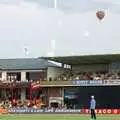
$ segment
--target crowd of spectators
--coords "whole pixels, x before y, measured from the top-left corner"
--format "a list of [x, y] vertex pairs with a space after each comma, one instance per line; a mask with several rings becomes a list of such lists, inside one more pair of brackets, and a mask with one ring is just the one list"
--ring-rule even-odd
[[120, 73], [105, 72], [86, 72], [74, 73], [70, 73], [66, 72], [68, 73], [64, 73], [55, 78], [54, 80], [111, 80], [120, 79]]
[[6, 100], [0, 101], [0, 108], [6, 108], [4, 109], [13, 108], [15, 107], [16, 108], [34, 108], [35, 109], [45, 107], [45, 104], [41, 102], [40, 103], [40, 99], [34, 100], [18, 100], [12, 99], [14, 100]]
[[[116, 80], [120, 79], [120, 72], [75, 72], [67, 71], [63, 73], [54, 78], [51, 77], [47, 79], [48, 78], [42, 79], [44, 80], [51, 81], [55, 80], [55, 81], [59, 80], [57, 81], [64, 80], [62, 81], [72, 80], [114, 80], [118, 79]], [[16, 76], [11, 76], [13, 77], [8, 76], [7, 80], [0, 80], [0, 82], [8, 83], [12, 83], [10, 82], [15, 83], [13, 82], [17, 83], [21, 83], [21, 82], [19, 79], [18, 81]], [[37, 80], [24, 80], [24, 82], [28, 83], [26, 82], [38, 83], [42, 80], [35, 81]]]
[[9, 101], [11, 100], [0, 101], [0, 110], [3, 109], [7, 110], [14, 109], [37, 109], [35, 110], [39, 109], [44, 110], [48, 110], [52, 109], [50, 110], [54, 109], [52, 110], [60, 109], [58, 110], [63, 109], [67, 109], [67, 106], [65, 105], [58, 104], [58, 106], [57, 107], [49, 106], [48, 106], [43, 103], [39, 101], [41, 100], [23, 100], [25, 101], [20, 100], [16, 100], [12, 99], [14, 100]]

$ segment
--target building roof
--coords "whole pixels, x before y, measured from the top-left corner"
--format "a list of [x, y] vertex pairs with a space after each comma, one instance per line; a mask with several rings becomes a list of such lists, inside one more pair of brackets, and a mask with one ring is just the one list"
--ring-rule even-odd
[[51, 57], [39, 57], [47, 60], [50, 60], [66, 64], [72, 65], [87, 64], [108, 64], [113, 62], [120, 61], [120, 54], [105, 54], [101, 55], [90, 55], [76, 56], [65, 56]]
[[20, 58], [18, 59], [0, 59], [0, 69], [2, 69], [6, 70], [4, 69], [9, 70], [32, 70], [43, 69], [49, 67], [57, 67], [57, 65], [50, 62], [48, 62], [48, 60], [41, 59], [35, 58]]

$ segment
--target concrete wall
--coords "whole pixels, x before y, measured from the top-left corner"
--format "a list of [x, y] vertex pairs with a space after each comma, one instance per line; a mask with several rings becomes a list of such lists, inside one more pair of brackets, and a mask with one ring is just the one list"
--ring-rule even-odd
[[48, 96], [51, 97], [62, 97], [62, 88], [58, 87], [51, 87], [49, 88], [48, 89]]
[[[54, 101], [55, 103], [55, 101], [59, 103], [60, 104], [64, 104], [63, 100], [64, 102], [64, 98], [63, 94], [64, 96], [63, 92], [63, 88], [59, 87], [50, 87], [52, 88], [48, 88], [48, 96], [49, 106], [51, 106], [51, 104], [50, 103]], [[52, 99], [51, 100], [51, 98], [52, 98]]]
[[61, 74], [64, 73], [64, 69], [63, 68], [55, 67], [48, 67], [47, 75], [47, 79], [49, 79], [51, 77], [54, 79], [55, 78]]
[[72, 65], [72, 70], [76, 72], [88, 72], [86, 71], [90, 72], [103, 71], [108, 71], [109, 67], [109, 65], [103, 64], [98, 64], [94, 65], [83, 65], [75, 66], [77, 65], [73, 66]]
[[[42, 92], [45, 96], [45, 102], [47, 106], [50, 106], [50, 98], [52, 97], [55, 98], [53, 97], [58, 98], [59, 98], [59, 97], [63, 99], [64, 99], [64, 88], [62, 87], [50, 87], [48, 88], [44, 88], [43, 87]], [[64, 101], [62, 101], [62, 104], [64, 104]]]

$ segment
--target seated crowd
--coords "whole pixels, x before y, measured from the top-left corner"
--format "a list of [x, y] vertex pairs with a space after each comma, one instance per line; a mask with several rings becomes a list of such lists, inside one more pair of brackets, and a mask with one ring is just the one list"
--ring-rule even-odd
[[91, 72], [81, 72], [79, 73], [64, 73], [55, 78], [54, 80], [111, 80], [120, 79], [120, 73], [105, 72], [95, 72], [97, 73], [93, 72], [95, 73]]
[[[41, 79], [43, 80], [54, 81], [52, 80], [56, 81], [59, 80], [57, 81], [64, 80], [62, 81], [73, 80], [114, 80], [118, 79], [116, 80], [120, 79], [120, 72], [117, 73], [117, 72], [112, 73], [114, 72], [81, 72], [77, 73], [75, 72], [67, 71], [63, 73], [54, 78], [50, 77], [47, 79], [48, 78]], [[15, 83], [21, 83], [21, 81], [16, 79], [16, 77], [11, 78], [13, 79], [9, 79], [2, 81], [4, 80], [0, 80], [0, 82], [7, 83], [12, 83], [10, 82]], [[30, 82], [35, 83], [40, 83], [41, 80], [35, 81], [37, 80], [25, 80], [23, 81], [27, 83], [28, 82], [32, 83]]]
[[12, 99], [14, 100], [10, 100], [0, 101], [0, 107], [3, 108], [7, 109], [8, 108], [15, 108], [13, 107], [18, 108], [33, 108], [38, 109], [36, 108], [41, 108], [46, 105], [41, 102], [39, 101], [41, 100], [22, 100], [24, 101], [20, 100], [18, 100]]
[[17, 109], [15, 108], [20, 109], [20, 108], [25, 109], [30, 109], [28, 108], [33, 109], [41, 109], [45, 110], [50, 109], [55, 109], [53, 108], [58, 109], [67, 109], [66, 105], [57, 104], [59, 105], [56, 107], [51, 107], [53, 106], [49, 107], [43, 103], [41, 102], [39, 101], [41, 100], [23, 100], [25, 101], [19, 100], [15, 100], [9, 101], [11, 100], [6, 100], [4, 101], [0, 101], [0, 108], [5, 109], [9, 109], [13, 108]]

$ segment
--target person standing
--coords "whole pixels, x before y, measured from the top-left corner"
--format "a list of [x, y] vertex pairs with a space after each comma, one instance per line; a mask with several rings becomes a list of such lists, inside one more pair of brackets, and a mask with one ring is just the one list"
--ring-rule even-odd
[[91, 120], [92, 119], [96, 120], [96, 112], [95, 114], [96, 101], [94, 98], [94, 96], [91, 96], [90, 105], [91, 116]]

